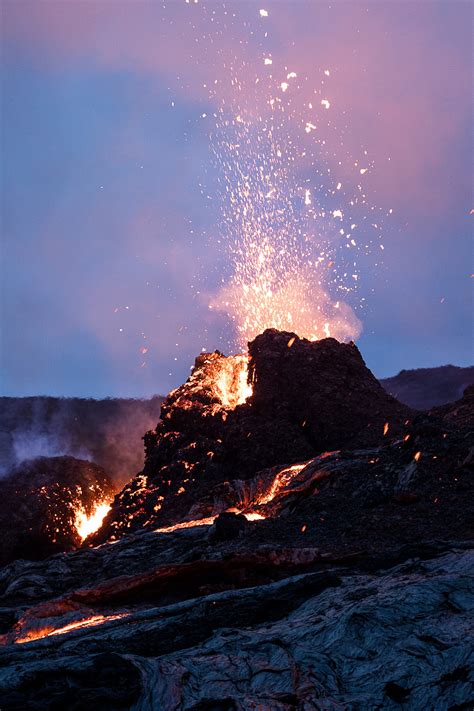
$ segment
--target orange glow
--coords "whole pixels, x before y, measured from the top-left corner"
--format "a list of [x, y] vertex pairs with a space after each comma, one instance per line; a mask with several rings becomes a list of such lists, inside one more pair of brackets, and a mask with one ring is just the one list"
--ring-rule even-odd
[[[212, 525], [217, 517], [216, 515], [210, 517], [194, 520], [181, 522], [170, 526], [157, 529], [155, 529], [154, 533], [170, 533], [179, 530], [200, 526], [208, 526]], [[262, 514], [250, 512], [249, 513], [245, 512], [244, 515], [248, 521], [264, 520], [266, 518]], [[243, 512], [233, 508], [232, 512], [238, 514]]]
[[384, 427], [383, 431], [384, 437], [388, 432], [389, 428], [389, 424], [387, 421], [384, 425]]
[[243, 404], [252, 394], [252, 387], [248, 382], [248, 362], [249, 360], [247, 355], [239, 355], [227, 358], [216, 381], [215, 388], [223, 406], [233, 409], [238, 405]]
[[87, 514], [83, 507], [76, 508], [75, 517], [75, 527], [80, 538], [83, 541], [90, 535], [99, 529], [105, 517], [110, 509], [110, 505], [103, 502], [101, 503], [97, 503], [91, 513]]
[[291, 480], [295, 476], [307, 465], [307, 462], [300, 464], [296, 464], [283, 470], [276, 475], [269, 490], [258, 498], [255, 503], [258, 505], [266, 504], [273, 500], [277, 495]]
[[264, 518], [266, 517], [258, 513], [254, 513], [252, 512], [250, 513], [244, 513], [245, 518], [250, 521], [262, 520], [266, 519]]
[[421, 452], [419, 451], [415, 453], [414, 458], [415, 461], [419, 461], [419, 460], [421, 456]]
[[83, 619], [74, 621], [58, 628], [50, 626], [45, 626], [39, 629], [30, 630], [25, 632], [23, 636], [15, 640], [15, 644], [21, 644], [56, 635], [66, 634], [71, 631], [99, 625], [109, 621], [125, 618], [131, 613], [121, 613], [107, 616], [101, 615], [96, 615]]

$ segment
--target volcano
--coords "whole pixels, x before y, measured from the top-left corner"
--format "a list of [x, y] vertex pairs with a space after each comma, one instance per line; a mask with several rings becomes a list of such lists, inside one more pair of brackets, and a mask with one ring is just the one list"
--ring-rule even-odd
[[252, 341], [247, 355], [225, 357], [217, 351], [200, 355], [187, 382], [169, 395], [162, 406], [161, 419], [156, 429], [145, 436], [146, 459], [143, 472], [128, 484], [115, 500], [104, 526], [95, 538], [96, 542], [113, 539], [125, 531], [174, 523], [183, 518], [194, 519], [219, 513], [226, 508], [226, 500], [219, 501], [219, 486], [236, 479], [248, 482], [264, 469], [298, 464], [326, 451], [377, 445], [385, 440], [387, 427], [392, 435], [401, 434], [405, 422], [412, 417], [412, 411], [387, 394], [366, 366], [354, 343], [343, 344], [331, 338], [314, 342], [298, 338], [296, 334], [269, 329]]
[[[16, 560], [0, 569], [0, 692], [3, 708], [184, 709], [188, 711], [265, 709], [281, 711], [308, 708], [469, 708], [473, 677], [469, 621], [474, 593], [472, 544], [474, 512], [474, 388], [468, 388], [459, 402], [418, 413], [387, 394], [366, 366], [356, 345], [328, 338], [314, 342], [272, 328], [253, 339], [246, 354], [227, 357], [217, 351], [199, 355], [188, 381], [167, 396], [156, 429], [145, 433], [145, 466], [114, 498], [103, 470], [89, 470], [61, 457], [46, 477], [47, 460], [30, 465], [29, 476], [15, 489], [24, 510], [29, 498], [53, 500], [67, 513], [64, 546], [40, 550], [36, 561]], [[106, 497], [109, 513], [83, 541], [75, 530], [70, 500], [76, 501], [80, 485], [87, 512]], [[67, 486], [58, 486], [59, 466], [67, 473]], [[50, 525], [47, 506], [40, 513]]]

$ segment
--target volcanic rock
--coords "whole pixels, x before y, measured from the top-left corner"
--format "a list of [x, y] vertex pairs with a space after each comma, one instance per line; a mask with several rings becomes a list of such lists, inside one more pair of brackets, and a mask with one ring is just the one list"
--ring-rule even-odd
[[[203, 538], [182, 530], [173, 534], [146, 533], [127, 536], [115, 545], [55, 556], [44, 562], [13, 564], [0, 573], [0, 601], [3, 611], [15, 610], [18, 620], [6, 630], [0, 648], [0, 695], [4, 709], [88, 708], [191, 709], [227, 708], [242, 711], [257, 707], [290, 711], [296, 708], [397, 708], [394, 696], [403, 689], [412, 709], [461, 707], [470, 701], [473, 681], [471, 616], [474, 588], [472, 551], [459, 541], [405, 550], [398, 562], [387, 555], [379, 562], [366, 555], [362, 565], [319, 555], [315, 549], [289, 550], [260, 546], [253, 553], [203, 548]], [[25, 584], [34, 577], [37, 583], [34, 589]]]
[[90, 462], [67, 457], [40, 457], [22, 463], [0, 482], [0, 565], [18, 558], [33, 560], [40, 559], [59, 551], [73, 550], [82, 542], [76, 526], [77, 515], [80, 511], [86, 516], [92, 513], [98, 501], [110, 501], [113, 496], [113, 487], [104, 470], [100, 467]]
[[[211, 486], [235, 479], [248, 480], [265, 468], [296, 463], [328, 450], [378, 445], [384, 441], [388, 429], [391, 436], [401, 432], [412, 411], [387, 394], [366, 366], [356, 346], [329, 338], [314, 342], [298, 338], [295, 334], [268, 329], [249, 344], [249, 355], [226, 357], [217, 352], [200, 355], [187, 382], [170, 394], [163, 404], [160, 421], [155, 430], [145, 436], [146, 458], [144, 472], [130, 482], [116, 498], [111, 511], [95, 541], [100, 542], [146, 526], [161, 526], [189, 516], [194, 503], [204, 501]], [[206, 517], [213, 507], [210, 502], [207, 510], [200, 506], [200, 517]]]
[[238, 537], [243, 534], [249, 525], [248, 521], [244, 515], [231, 512], [223, 512], [217, 516], [213, 524], [209, 529], [208, 538], [211, 541], [219, 542], [231, 540]]
[[474, 429], [474, 384], [466, 388], [461, 399], [455, 402], [436, 408], [431, 411], [432, 416], [441, 417], [447, 423], [453, 423], [460, 429], [470, 432]]

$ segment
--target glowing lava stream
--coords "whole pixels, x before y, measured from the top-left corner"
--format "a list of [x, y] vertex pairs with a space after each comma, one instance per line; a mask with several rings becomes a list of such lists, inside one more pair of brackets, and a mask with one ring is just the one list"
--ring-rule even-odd
[[[253, 503], [253, 506], [258, 506], [268, 504], [277, 496], [279, 492], [291, 482], [291, 480], [305, 468], [311, 460], [290, 466], [277, 473], [272, 483], [267, 492], [259, 495]], [[217, 515], [206, 518], [182, 522], [163, 528], [155, 529], [154, 533], [169, 533], [177, 530], [190, 528], [198, 526], [212, 525], [217, 517]], [[230, 509], [228, 510], [238, 514], [242, 513], [249, 521], [264, 520], [266, 516], [257, 512], [243, 512], [236, 509]]]
[[284, 469], [277, 474], [274, 479], [271, 486], [267, 492], [258, 497], [254, 504], [258, 505], [267, 504], [274, 499], [279, 492], [300, 472], [307, 466], [308, 461], [300, 464], [296, 464]]
[[110, 504], [102, 502], [95, 505], [91, 513], [88, 515], [83, 507], [78, 507], [75, 512], [75, 528], [82, 542], [90, 535], [99, 529], [105, 517], [110, 509]]
[[[153, 530], [156, 533], [170, 533], [177, 530], [190, 528], [198, 526], [212, 525], [217, 517], [217, 515], [206, 518], [182, 522], [166, 527]], [[258, 513], [245, 513], [243, 514], [249, 521], [262, 520], [266, 517]], [[242, 513], [236, 510], [235, 509], [233, 513]]]
[[125, 613], [115, 614], [106, 616], [102, 615], [96, 615], [83, 619], [75, 621], [58, 628], [46, 627], [40, 629], [27, 631], [23, 638], [15, 640], [16, 645], [26, 643], [47, 637], [64, 634], [74, 630], [92, 627], [111, 621], [127, 617], [130, 613]]

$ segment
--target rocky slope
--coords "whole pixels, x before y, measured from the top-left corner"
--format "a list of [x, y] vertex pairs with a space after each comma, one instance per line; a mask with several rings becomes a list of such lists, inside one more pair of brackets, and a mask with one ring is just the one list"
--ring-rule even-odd
[[102, 528], [77, 550], [36, 561], [17, 560], [0, 569], [0, 705], [6, 709], [122, 709], [178, 711], [280, 711], [320, 709], [471, 709], [474, 697], [473, 625], [474, 575], [474, 388], [469, 388], [459, 402], [420, 415], [388, 396], [366, 367], [356, 347], [329, 339], [312, 344], [291, 334], [267, 331], [250, 344], [249, 355], [227, 358], [217, 352], [200, 356], [188, 382], [167, 396], [157, 428], [147, 434], [145, 469], [118, 493]]

